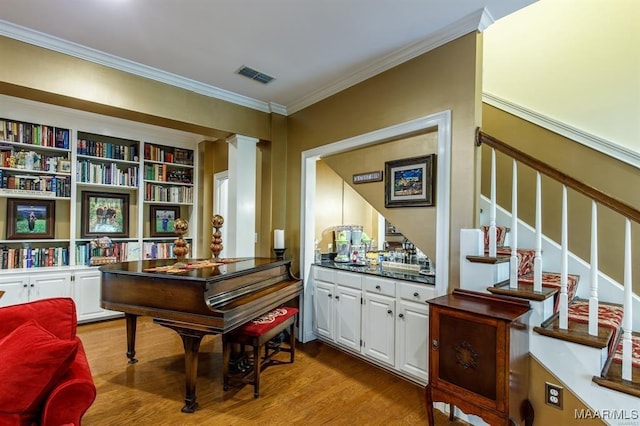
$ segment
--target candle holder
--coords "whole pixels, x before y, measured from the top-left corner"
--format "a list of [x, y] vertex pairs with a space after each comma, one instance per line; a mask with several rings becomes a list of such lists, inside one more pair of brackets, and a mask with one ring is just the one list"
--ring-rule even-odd
[[284, 253], [286, 249], [287, 248], [275, 248], [273, 249], [276, 255], [276, 259], [279, 260], [283, 260], [284, 258]]
[[221, 215], [216, 214], [212, 218], [211, 222], [213, 227], [215, 230], [212, 235], [212, 238], [210, 247], [213, 256], [212, 260], [215, 262], [220, 262], [219, 255], [223, 248], [221, 234], [220, 229], [225, 221]]
[[188, 227], [188, 222], [186, 219], [178, 218], [174, 221], [174, 228], [177, 235], [178, 233], [178, 238], [174, 242], [173, 252], [176, 257], [177, 261], [173, 266], [176, 267], [186, 267], [186, 255], [189, 251], [189, 249], [186, 242], [183, 238], [183, 234], [187, 233]]

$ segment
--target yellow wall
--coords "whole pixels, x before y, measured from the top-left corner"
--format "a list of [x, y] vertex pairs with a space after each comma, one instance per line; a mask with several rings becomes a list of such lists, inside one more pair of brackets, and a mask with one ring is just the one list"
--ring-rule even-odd
[[[483, 108], [483, 130], [487, 133], [595, 188], [636, 208], [640, 208], [640, 191], [635, 190], [640, 184], [640, 170], [493, 107], [485, 104]], [[599, 269], [619, 282], [623, 282], [624, 262], [623, 250], [624, 244], [624, 221], [621, 216], [604, 207], [598, 206]], [[588, 262], [590, 257], [591, 204], [587, 198], [570, 190], [568, 194], [569, 211], [568, 224], [569, 250]], [[543, 233], [557, 242], [561, 242], [561, 185], [543, 178], [542, 223]], [[535, 175], [531, 169], [520, 167], [518, 173], [519, 197], [518, 216], [533, 227], [535, 223]], [[498, 204], [511, 211], [511, 162], [506, 156], [497, 155], [498, 168], [497, 181], [497, 194]], [[490, 154], [487, 149], [482, 156], [482, 193], [487, 197], [490, 193]], [[634, 224], [632, 228], [633, 244], [632, 248], [633, 264], [640, 264], [640, 225]], [[640, 291], [640, 276], [633, 274], [635, 294]]]
[[[290, 116], [288, 122], [288, 133], [287, 170], [289, 184], [287, 198], [287, 247], [292, 247], [295, 254], [299, 252], [300, 229], [301, 153], [306, 150], [420, 117], [446, 110], [452, 110], [452, 162], [455, 166], [451, 178], [452, 185], [450, 227], [451, 231], [450, 268], [450, 286], [458, 287], [459, 267], [459, 229], [473, 226], [476, 216], [475, 204], [476, 176], [474, 136], [475, 127], [480, 124], [480, 89], [479, 82], [481, 55], [481, 35], [471, 33], [328, 98]], [[413, 211], [406, 220], [417, 222], [424, 220], [424, 214], [419, 208]]]
[[637, 28], [640, 17], [640, 3], [636, 0], [610, 0], [604, 3], [600, 0], [539, 0], [531, 5], [499, 20], [484, 32], [484, 91], [520, 105], [558, 121], [638, 152], [640, 148], [640, 33]]
[[[577, 418], [576, 412], [583, 413], [587, 408], [584, 403], [561, 382], [541, 365], [536, 359], [530, 357], [530, 373], [529, 400], [533, 406], [535, 415], [534, 424], [539, 425], [601, 425], [606, 423], [599, 419], [581, 418]], [[545, 384], [546, 382], [563, 387], [563, 406], [561, 409], [545, 404]]]

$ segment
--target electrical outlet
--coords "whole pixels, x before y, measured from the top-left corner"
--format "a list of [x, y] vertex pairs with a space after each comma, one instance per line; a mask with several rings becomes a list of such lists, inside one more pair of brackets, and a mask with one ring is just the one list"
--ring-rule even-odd
[[563, 387], [553, 384], [546, 382], [545, 385], [545, 404], [561, 409], [563, 408]]

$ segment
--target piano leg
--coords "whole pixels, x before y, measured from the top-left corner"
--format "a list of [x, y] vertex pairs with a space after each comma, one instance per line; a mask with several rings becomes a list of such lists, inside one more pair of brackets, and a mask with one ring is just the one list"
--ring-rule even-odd
[[127, 356], [129, 359], [129, 364], [133, 364], [139, 362], [135, 357], [135, 345], [136, 335], [137, 319], [138, 315], [126, 313], [125, 316], [126, 321], [127, 341]]
[[178, 333], [182, 340], [185, 353], [185, 404], [181, 411], [185, 413], [193, 413], [198, 407], [196, 395], [196, 387], [198, 364], [198, 355], [201, 342], [204, 336], [213, 333], [206, 331], [193, 329], [185, 326], [184, 323], [177, 323], [170, 320], [155, 318], [154, 322], [158, 324], [172, 329]]

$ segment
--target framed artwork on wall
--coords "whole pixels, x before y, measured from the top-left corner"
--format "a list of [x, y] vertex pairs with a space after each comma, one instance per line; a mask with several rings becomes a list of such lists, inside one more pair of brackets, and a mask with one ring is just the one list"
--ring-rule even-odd
[[150, 237], [158, 237], [175, 236], [176, 234], [174, 224], [175, 220], [180, 216], [180, 206], [150, 205], [150, 215], [149, 219], [150, 227]]
[[81, 234], [83, 238], [89, 238], [101, 236], [118, 237], [129, 237], [129, 194], [109, 193], [82, 191], [82, 198]]
[[17, 239], [49, 239], [54, 238], [55, 208], [55, 200], [45, 200], [17, 199], [9, 198], [7, 201], [7, 225], [6, 234], [8, 240]]
[[435, 184], [436, 154], [429, 155], [385, 162], [385, 207], [389, 208], [398, 207], [427, 207], [435, 205]]

